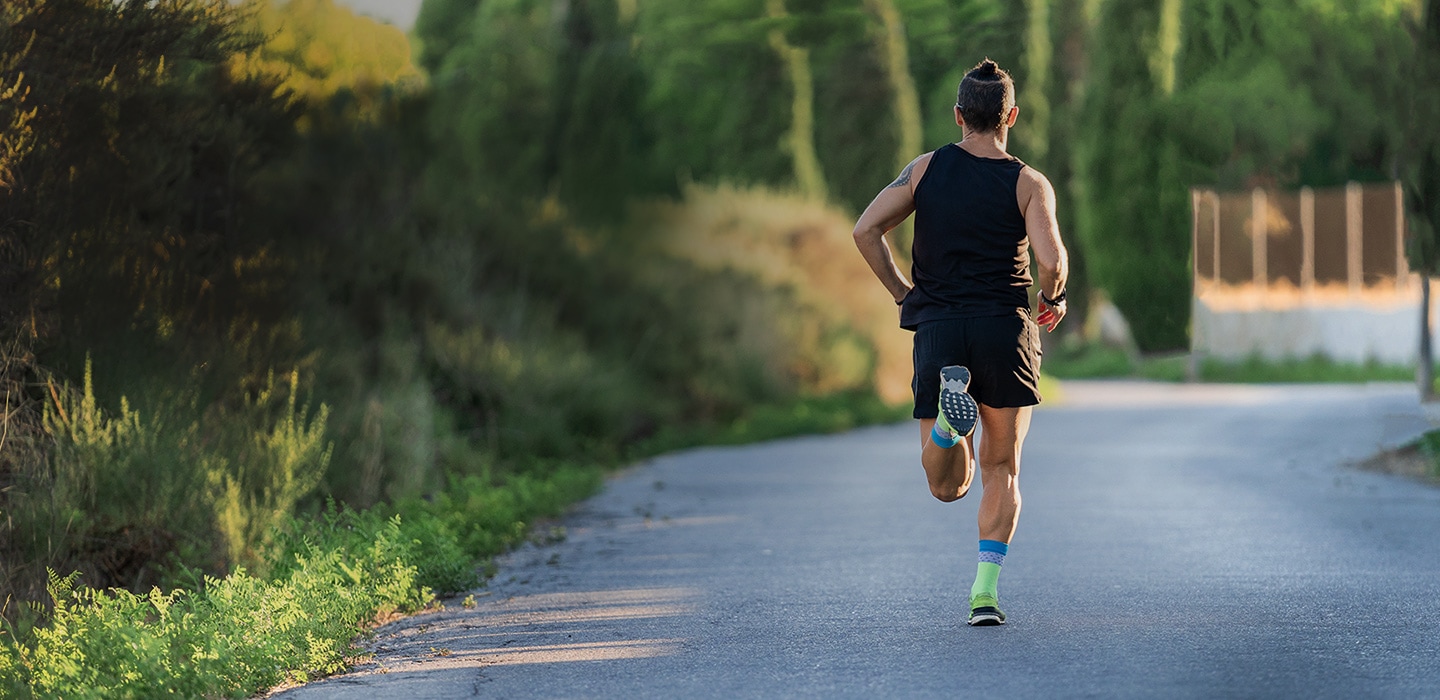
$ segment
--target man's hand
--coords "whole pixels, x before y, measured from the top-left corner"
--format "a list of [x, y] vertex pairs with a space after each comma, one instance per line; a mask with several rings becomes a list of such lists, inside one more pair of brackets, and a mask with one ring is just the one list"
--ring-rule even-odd
[[1065, 316], [1066, 310], [1066, 304], [1063, 300], [1058, 304], [1052, 305], [1046, 303], [1042, 298], [1038, 305], [1038, 314], [1036, 320], [1037, 324], [1046, 327], [1047, 332], [1052, 332]]

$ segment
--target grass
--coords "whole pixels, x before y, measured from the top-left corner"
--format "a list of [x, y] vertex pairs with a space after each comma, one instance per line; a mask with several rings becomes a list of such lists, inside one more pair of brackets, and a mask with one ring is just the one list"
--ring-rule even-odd
[[[47, 625], [30, 630], [22, 639], [7, 638], [0, 646], [0, 689], [6, 697], [125, 698], [178, 697], [242, 697], [287, 680], [301, 680], [343, 669], [352, 638], [361, 623], [387, 613], [417, 609], [431, 596], [429, 589], [417, 585], [416, 548], [396, 519], [379, 523], [360, 515], [346, 519], [314, 522], [291, 555], [291, 564], [270, 577], [256, 577], [241, 568], [222, 579], [207, 579], [198, 591], [152, 589], [146, 596], [119, 589], [99, 590], [74, 586], [75, 577], [51, 577], [50, 591], [54, 604]], [[347, 526], [364, 525], [364, 547], [332, 546], [358, 537], [358, 533], [332, 530], [343, 522]]]
[[1440, 483], [1440, 430], [1432, 430], [1421, 436], [1414, 444], [1416, 450], [1425, 460], [1428, 465], [1428, 473], [1424, 474], [1430, 481]]
[[869, 392], [846, 392], [824, 396], [803, 397], [791, 402], [766, 404], [755, 407], [745, 415], [727, 425], [716, 427], [694, 427], [663, 430], [637, 447], [633, 456], [644, 457], [696, 445], [726, 445], [743, 444], [804, 434], [841, 432], [860, 426], [902, 421], [910, 418], [910, 404], [887, 405]]
[[[1206, 358], [1200, 363], [1198, 379], [1203, 382], [1220, 383], [1355, 383], [1385, 381], [1412, 381], [1415, 368], [1369, 362], [1360, 364], [1335, 361], [1319, 355], [1301, 359], [1269, 360], [1256, 355], [1240, 361]], [[1045, 373], [1060, 379], [1140, 378], [1162, 381], [1179, 382], [1188, 380], [1191, 359], [1188, 353], [1175, 353], [1135, 356], [1116, 348], [1092, 344], [1065, 342], [1044, 357]]]
[[1202, 365], [1203, 381], [1243, 383], [1349, 383], [1391, 381], [1413, 381], [1416, 374], [1413, 367], [1387, 365], [1371, 362], [1361, 364], [1337, 362], [1322, 356], [1313, 356], [1309, 358], [1278, 362], [1252, 357], [1240, 362], [1230, 362], [1208, 359]]

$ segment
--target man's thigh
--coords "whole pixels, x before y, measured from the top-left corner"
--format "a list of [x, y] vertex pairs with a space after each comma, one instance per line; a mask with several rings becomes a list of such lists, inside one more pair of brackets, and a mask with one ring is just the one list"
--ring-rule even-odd
[[1029, 428], [1033, 407], [994, 408], [980, 403], [979, 408], [981, 428], [979, 439], [979, 457], [982, 468], [1009, 463], [1012, 473], [1018, 473], [1021, 449]]

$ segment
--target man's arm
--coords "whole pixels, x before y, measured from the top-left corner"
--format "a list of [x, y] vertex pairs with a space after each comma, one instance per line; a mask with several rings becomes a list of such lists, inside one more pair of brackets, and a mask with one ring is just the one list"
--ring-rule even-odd
[[1052, 185], [1045, 176], [1032, 168], [1026, 167], [1022, 173], [1022, 180], [1029, 195], [1024, 211], [1027, 232], [1038, 268], [1042, 298], [1036, 322], [1052, 332], [1066, 314], [1066, 304], [1062, 298], [1058, 304], [1047, 304], [1044, 299], [1058, 299], [1065, 290], [1068, 273], [1068, 255], [1061, 239], [1056, 212], [1056, 196]]
[[885, 240], [885, 235], [908, 217], [915, 209], [913, 192], [915, 183], [928, 165], [930, 154], [925, 154], [912, 161], [893, 182], [880, 192], [862, 214], [855, 226], [853, 236], [858, 249], [876, 276], [898, 304], [912, 288], [896, 264], [891, 251]]

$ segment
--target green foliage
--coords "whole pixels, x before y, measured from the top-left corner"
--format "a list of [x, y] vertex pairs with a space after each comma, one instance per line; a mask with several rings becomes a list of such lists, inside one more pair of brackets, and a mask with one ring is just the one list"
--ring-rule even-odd
[[1078, 335], [1072, 334], [1061, 338], [1060, 342], [1046, 348], [1042, 369], [1045, 374], [1062, 379], [1087, 379], [1131, 376], [1136, 370], [1137, 361], [1125, 350], [1096, 343], [1086, 343]]
[[1307, 358], [1283, 361], [1273, 361], [1254, 356], [1240, 362], [1226, 361], [1208, 358], [1202, 366], [1202, 375], [1205, 381], [1244, 383], [1348, 383], [1382, 381], [1405, 382], [1414, 380], [1415, 370], [1411, 367], [1384, 365], [1372, 361], [1361, 364], [1338, 362], [1320, 355]]
[[269, 580], [284, 580], [305, 567], [316, 554], [364, 552], [380, 541], [391, 542], [398, 560], [414, 568], [412, 591], [403, 595], [417, 595], [416, 603], [423, 603], [428, 597], [427, 591], [446, 593], [466, 590], [478, 584], [475, 565], [482, 556], [464, 549], [456, 533], [424, 508], [403, 509], [403, 514], [387, 507], [357, 510], [328, 501], [319, 512], [288, 520], [276, 530], [274, 542], [261, 569]]
[[[586, 218], [613, 221], [622, 214], [625, 197], [656, 191], [648, 159], [648, 136], [638, 115], [643, 93], [628, 34], [621, 31], [615, 2], [591, 2], [568, 8], [537, 0], [498, 0], [479, 4], [460, 24], [462, 35], [453, 27], [437, 28], [433, 41], [454, 47], [436, 58], [434, 81], [445, 88], [436, 92], [435, 129], [440, 140], [450, 145], [443, 154], [451, 168], [473, 186], [470, 196], [478, 196], [498, 210], [524, 200], [536, 201], [553, 194]], [[420, 32], [432, 26], [422, 21]]]
[[473, 24], [474, 15], [482, 0], [427, 0], [421, 5], [414, 32], [416, 37], [420, 39], [417, 54], [418, 63], [432, 76], [438, 73], [444, 60], [466, 36]]
[[735, 445], [806, 434], [839, 432], [869, 425], [903, 421], [910, 416], [912, 406], [887, 404], [868, 392], [848, 392], [805, 398], [781, 404], [761, 404], [728, 425], [719, 427], [675, 427], [664, 430], [639, 446], [640, 454], [661, 453], [697, 444]]
[[51, 575], [49, 591], [53, 604], [48, 623], [24, 639], [0, 638], [0, 688], [7, 689], [7, 697], [142, 698], [170, 695], [189, 697], [244, 697], [282, 682], [332, 673], [343, 667], [353, 636], [379, 613], [414, 610], [430, 598], [427, 590], [417, 585], [414, 546], [403, 538], [398, 517], [375, 529], [365, 546], [326, 550], [311, 543], [303, 546], [280, 576], [266, 580], [239, 570], [222, 579], [207, 579], [201, 592], [152, 590], [147, 594], [76, 587], [74, 575], [63, 579]]
[[[1440, 123], [1440, 90], [1414, 90], [1407, 93], [1405, 120], [1405, 156], [1404, 161], [1406, 206], [1410, 230], [1408, 256], [1411, 267], [1432, 276], [1440, 271], [1440, 137], [1436, 133], [1435, 124]], [[1430, 0], [1425, 3], [1419, 20], [1410, 27], [1415, 49], [1408, 76], [1412, 85], [1435, 85], [1440, 79], [1440, 4]]]
[[1186, 344], [1190, 290], [1188, 257], [1176, 253], [1187, 249], [1189, 238], [1189, 204], [1185, 186], [1194, 173], [1185, 172], [1181, 148], [1170, 136], [1170, 96], [1163, 93], [1144, 58], [1159, 23], [1156, 3], [1145, 0], [1117, 0], [1106, 3], [1096, 32], [1110, 39], [1094, 65], [1095, 87], [1087, 94], [1086, 140], [1079, 149], [1084, 189], [1078, 200], [1084, 204], [1079, 222], [1080, 236], [1087, 249], [1097, 253], [1087, 258], [1095, 281], [1104, 288], [1129, 321], [1139, 348], [1146, 351], [1182, 347]]
[[267, 252], [268, 236], [245, 225], [259, 192], [249, 185], [269, 157], [288, 144], [294, 115], [275, 94], [277, 83], [269, 77], [234, 75], [231, 59], [253, 48], [258, 41], [244, 30], [232, 6], [222, 1], [19, 0], [8, 4], [0, 42], [0, 82], [11, 97], [0, 108], [25, 130], [6, 140], [11, 187], [0, 188], [0, 241], [4, 241], [4, 290], [0, 310], [11, 338], [22, 327], [47, 350], [47, 366], [76, 377], [89, 350], [105, 347], [100, 363], [125, 355], [125, 372], [100, 371], [104, 377], [134, 376], [139, 369], [153, 370], [211, 362], [230, 371], [254, 369], [257, 354], [273, 351], [291, 339], [272, 306], [283, 264]]
[[[1414, 368], [1382, 364], [1375, 362], [1356, 363], [1338, 362], [1322, 355], [1290, 360], [1271, 360], [1255, 355], [1239, 361], [1205, 357], [1199, 367], [1198, 381], [1217, 383], [1352, 383], [1414, 380]], [[1186, 381], [1190, 373], [1191, 357], [1185, 353], [1156, 354], [1133, 357], [1122, 350], [1068, 338], [1057, 347], [1046, 351], [1044, 370], [1048, 374], [1062, 379], [1137, 378], [1175, 382]]]
[[1440, 479], [1440, 430], [1432, 430], [1421, 436], [1415, 444], [1416, 449], [1429, 461], [1429, 477], [1433, 479]]
[[[227, 546], [227, 558], [231, 563], [252, 561], [276, 528], [320, 482], [330, 461], [332, 448], [326, 439], [327, 406], [322, 405], [313, 418], [306, 407], [297, 408], [298, 373], [291, 373], [285, 405], [271, 427], [250, 432], [248, 444], [238, 445], [225, 444], [221, 454], [237, 457], [235, 464], [208, 470], [209, 486], [215, 492], [217, 524]], [[276, 393], [273, 381], [249, 405], [252, 412], [263, 411], [273, 403]], [[223, 465], [223, 457], [212, 458]]]
[[[959, 139], [961, 135], [952, 115], [959, 84], [965, 71], [987, 55], [1011, 71], [1018, 68], [1024, 44], [1023, 37], [1026, 15], [1014, 9], [1016, 4], [992, 0], [901, 0], [898, 4], [904, 13], [911, 52], [911, 70], [920, 93], [925, 124], [925, 146], [927, 150]], [[1015, 154], [1028, 161], [1034, 155], [1018, 149]], [[1015, 73], [1016, 80], [1024, 81], [1023, 73]]]
[[647, 76], [646, 110], [655, 127], [655, 158], [664, 177], [703, 182], [723, 181], [774, 185], [788, 182], [792, 171], [788, 155], [779, 146], [789, 126], [792, 96], [781, 59], [768, 44], [764, 0], [708, 0], [699, 4], [687, 2], [642, 3], [634, 30], [641, 40], [636, 55]]
[[81, 391], [52, 383], [54, 401], [44, 409], [43, 423], [52, 441], [44, 462], [11, 472], [5, 523], [0, 527], [6, 560], [25, 564], [5, 572], [7, 590], [23, 589], [45, 568], [83, 571], [89, 585], [143, 588], [165, 582], [176, 564], [218, 569], [226, 562], [254, 562], [273, 531], [318, 484], [329, 462], [330, 448], [325, 436], [327, 411], [323, 405], [314, 416], [296, 402], [299, 381], [293, 374], [283, 395], [272, 383], [239, 410], [210, 412], [197, 420], [195, 402], [179, 399], [146, 412], [138, 409], [122, 396], [118, 414], [105, 410], [97, 400], [88, 366]]
[[418, 83], [420, 75], [412, 60], [409, 43], [400, 29], [359, 16], [329, 0], [248, 0], [246, 9], [256, 30], [266, 38], [247, 67], [259, 74], [284, 76], [282, 88], [300, 98], [323, 101], [341, 93], [362, 93], [377, 88]]
[[1162, 8], [1173, 6], [1159, 0], [1114, 0], [1105, 4], [1095, 33], [1106, 40], [1093, 57], [1093, 85], [1087, 88], [1085, 134], [1078, 148], [1081, 216], [1079, 227], [1090, 271], [1131, 323], [1140, 349], [1150, 351], [1185, 347], [1188, 335], [1189, 263], [1189, 186], [1202, 185], [1229, 187], [1319, 185], [1390, 177], [1399, 148], [1396, 104], [1408, 88], [1402, 76], [1406, 45], [1397, 4], [1320, 2], [1292, 4], [1224, 0], [1184, 3], [1180, 16], [1181, 38], [1173, 56], [1161, 50]]

